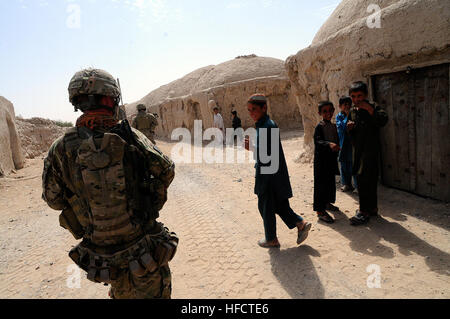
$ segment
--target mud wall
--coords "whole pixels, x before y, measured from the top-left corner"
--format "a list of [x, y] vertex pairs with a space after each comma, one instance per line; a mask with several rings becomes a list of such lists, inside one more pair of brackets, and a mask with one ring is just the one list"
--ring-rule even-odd
[[12, 170], [23, 168], [24, 160], [20, 140], [16, 129], [14, 108], [11, 102], [0, 96], [0, 177], [9, 174]]
[[38, 118], [26, 119], [16, 118], [16, 123], [17, 129], [21, 142], [25, 157], [28, 159], [33, 159], [47, 153], [54, 141], [65, 133], [66, 129], [56, 125], [53, 121], [46, 119]]
[[269, 115], [279, 124], [281, 129], [302, 129], [302, 121], [289, 80], [282, 77], [267, 77], [237, 82], [209, 89], [201, 92], [178, 98], [172, 99], [168, 99], [161, 104], [150, 107], [150, 112], [158, 113], [160, 117], [160, 125], [157, 130], [157, 135], [161, 137], [169, 138], [175, 128], [186, 128], [193, 130], [195, 120], [202, 120], [204, 130], [213, 126], [213, 111], [207, 103], [211, 100], [215, 100], [224, 119], [225, 128], [232, 128], [232, 122], [231, 111], [237, 111], [244, 128], [254, 127], [254, 123], [248, 115], [247, 106], [247, 100], [253, 94], [263, 92], [268, 98]]

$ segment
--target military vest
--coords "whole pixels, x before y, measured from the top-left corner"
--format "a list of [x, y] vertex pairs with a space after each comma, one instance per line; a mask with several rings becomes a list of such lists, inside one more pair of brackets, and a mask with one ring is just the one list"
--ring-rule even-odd
[[155, 129], [156, 125], [155, 121], [157, 120], [153, 118], [152, 117], [152, 116], [148, 114], [138, 114], [135, 119], [137, 129], [142, 131], [143, 130], [148, 130], [152, 131]]
[[168, 265], [176, 253], [179, 239], [176, 234], [171, 232], [155, 219], [160, 215], [150, 210], [141, 215], [142, 210], [151, 208], [153, 204], [146, 196], [139, 196], [139, 190], [143, 191], [138, 177], [144, 174], [137, 163], [147, 160], [139, 149], [125, 141], [120, 132], [113, 130], [104, 134], [82, 127], [70, 129], [63, 138], [68, 170], [64, 172], [64, 180], [69, 184], [66, 197], [70, 206], [63, 211], [60, 217], [61, 226], [71, 231], [77, 240], [83, 237], [83, 241], [70, 251], [69, 256], [80, 268], [87, 272], [87, 278], [92, 282], [110, 284], [117, 279], [122, 269], [128, 268], [133, 276], [141, 277], [148, 273], [152, 273], [161, 267]]
[[84, 237], [89, 239], [94, 245], [102, 247], [125, 244], [142, 236], [144, 232], [141, 226], [133, 221], [133, 213], [129, 207], [128, 203], [130, 199], [127, 190], [127, 183], [134, 183], [133, 179], [126, 176], [131, 168], [124, 160], [129, 144], [117, 134], [106, 133], [101, 137], [97, 137], [89, 130], [84, 128], [68, 130], [64, 138], [64, 143], [69, 163], [69, 170], [75, 193], [68, 201], [82, 227], [85, 231]]

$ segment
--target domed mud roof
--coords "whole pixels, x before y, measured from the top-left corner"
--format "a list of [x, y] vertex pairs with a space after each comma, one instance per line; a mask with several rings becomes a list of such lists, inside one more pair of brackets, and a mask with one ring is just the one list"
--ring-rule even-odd
[[371, 4], [377, 4], [382, 9], [402, 0], [380, 0], [376, 1], [370, 0], [343, 0], [323, 25], [316, 35], [312, 43], [314, 45], [326, 40], [344, 28], [353, 24], [361, 19], [369, 16], [375, 12], [367, 10]]
[[140, 101], [147, 104], [149, 106], [157, 104], [163, 101], [167, 98], [174, 98], [184, 96], [214, 87], [223, 85], [234, 82], [248, 80], [261, 77], [276, 76], [285, 76], [284, 61], [275, 58], [259, 57], [252, 55], [248, 56], [242, 56], [230, 61], [218, 65], [205, 67], [192, 72], [182, 78], [161, 87], [153, 91]]

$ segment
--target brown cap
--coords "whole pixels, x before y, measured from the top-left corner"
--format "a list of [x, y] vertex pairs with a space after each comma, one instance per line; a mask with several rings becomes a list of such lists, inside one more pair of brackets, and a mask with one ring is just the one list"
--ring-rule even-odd
[[248, 101], [250, 103], [254, 102], [261, 103], [267, 103], [267, 99], [265, 95], [263, 94], [259, 94], [259, 93], [251, 96]]

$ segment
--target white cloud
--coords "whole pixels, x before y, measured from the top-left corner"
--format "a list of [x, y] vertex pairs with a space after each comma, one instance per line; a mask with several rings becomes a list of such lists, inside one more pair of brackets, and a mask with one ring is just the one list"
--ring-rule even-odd
[[316, 13], [319, 16], [326, 19], [327, 18], [331, 15], [340, 3], [340, 1], [338, 0], [330, 4], [320, 8]]
[[270, 7], [274, 5], [274, 0], [262, 0], [262, 4], [264, 8], [266, 8]]
[[[244, 7], [246, 7], [250, 5], [249, 1], [232, 1], [228, 3], [227, 2], [226, 8], [229, 9], [240, 9]], [[253, 1], [255, 5], [260, 5], [264, 8], [268, 8], [274, 6], [276, 1], [277, 0], [259, 0], [255, 1], [257, 2]]]
[[137, 23], [139, 27], [149, 32], [156, 24], [165, 24], [169, 23], [173, 25], [175, 23], [181, 20], [182, 15], [182, 11], [178, 8], [174, 7], [170, 4], [168, 0], [110, 0], [115, 4], [121, 3], [126, 7], [131, 10], [137, 12]]
[[248, 3], [243, 1], [235, 1], [227, 4], [226, 7], [228, 9], [239, 9], [244, 7], [248, 5]]

